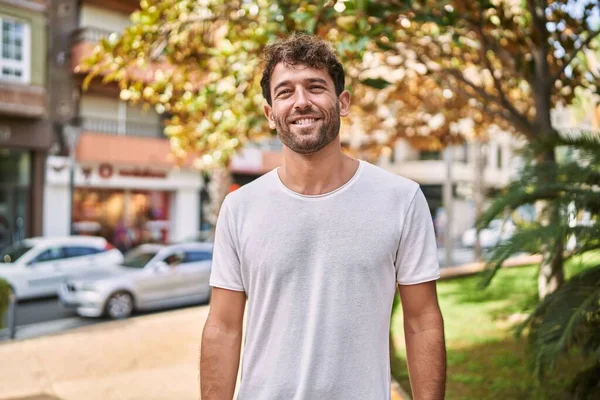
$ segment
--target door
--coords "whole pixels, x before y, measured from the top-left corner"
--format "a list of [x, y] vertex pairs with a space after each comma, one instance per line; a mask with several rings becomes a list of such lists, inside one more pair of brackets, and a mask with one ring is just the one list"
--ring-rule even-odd
[[65, 255], [66, 257], [62, 264], [63, 271], [67, 275], [69, 279], [76, 278], [84, 278], [98, 272], [100, 268], [97, 264], [97, 258], [95, 255], [100, 251], [96, 248], [91, 246], [79, 245], [70, 245], [65, 247]]
[[141, 307], [150, 307], [163, 306], [175, 301], [181, 296], [182, 288], [181, 274], [179, 272], [179, 265], [183, 259], [183, 254], [172, 253], [170, 254], [160, 254], [145, 266], [143, 273], [137, 279], [137, 295]]
[[189, 250], [185, 252], [185, 257], [184, 261], [179, 268], [183, 283], [183, 293], [187, 296], [204, 298], [209, 295], [210, 290], [209, 281], [211, 269], [212, 257], [212, 252], [203, 250]]
[[67, 277], [62, 266], [65, 256], [65, 249], [60, 246], [53, 246], [43, 251], [31, 262], [27, 266], [27, 278], [28, 292], [33, 296], [40, 296], [57, 294], [60, 285]]

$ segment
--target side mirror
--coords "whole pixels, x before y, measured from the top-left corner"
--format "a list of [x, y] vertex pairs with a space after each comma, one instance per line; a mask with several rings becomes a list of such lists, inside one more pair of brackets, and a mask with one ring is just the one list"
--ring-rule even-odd
[[167, 272], [171, 269], [170, 268], [166, 262], [162, 261], [156, 261], [158, 262], [154, 263], [153, 268], [154, 272], [161, 273]]

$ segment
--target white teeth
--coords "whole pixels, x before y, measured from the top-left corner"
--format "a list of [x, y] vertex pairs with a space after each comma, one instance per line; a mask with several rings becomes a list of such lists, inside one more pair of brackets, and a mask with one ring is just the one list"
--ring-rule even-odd
[[300, 125], [313, 123], [316, 120], [314, 119], [302, 119], [294, 122], [295, 124]]

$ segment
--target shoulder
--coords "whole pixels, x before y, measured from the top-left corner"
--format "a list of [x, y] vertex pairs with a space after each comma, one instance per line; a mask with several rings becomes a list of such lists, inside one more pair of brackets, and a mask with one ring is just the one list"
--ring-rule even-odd
[[238, 189], [228, 194], [225, 199], [226, 206], [231, 212], [235, 213], [246, 208], [251, 204], [261, 204], [263, 200], [272, 196], [276, 189], [276, 181], [275, 179], [276, 169], [274, 169], [261, 176], [249, 183], [242, 186]]

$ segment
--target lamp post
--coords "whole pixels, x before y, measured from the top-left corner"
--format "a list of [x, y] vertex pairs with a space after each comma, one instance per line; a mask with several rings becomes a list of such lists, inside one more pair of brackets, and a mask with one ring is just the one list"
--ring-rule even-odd
[[444, 235], [445, 261], [445, 266], [451, 266], [453, 262], [453, 237], [452, 233], [453, 221], [453, 185], [454, 187], [452, 170], [453, 164], [453, 147], [447, 146], [443, 152], [446, 169], [446, 178], [443, 185], [443, 201], [446, 214], [446, 221]]
[[75, 179], [76, 159], [75, 155], [78, 138], [80, 133], [78, 128], [71, 125], [66, 125], [63, 127], [64, 131], [64, 135], [66, 139], [69, 150], [69, 195], [68, 208], [69, 234], [74, 236], [75, 232], [73, 226], [73, 196], [75, 185]]

